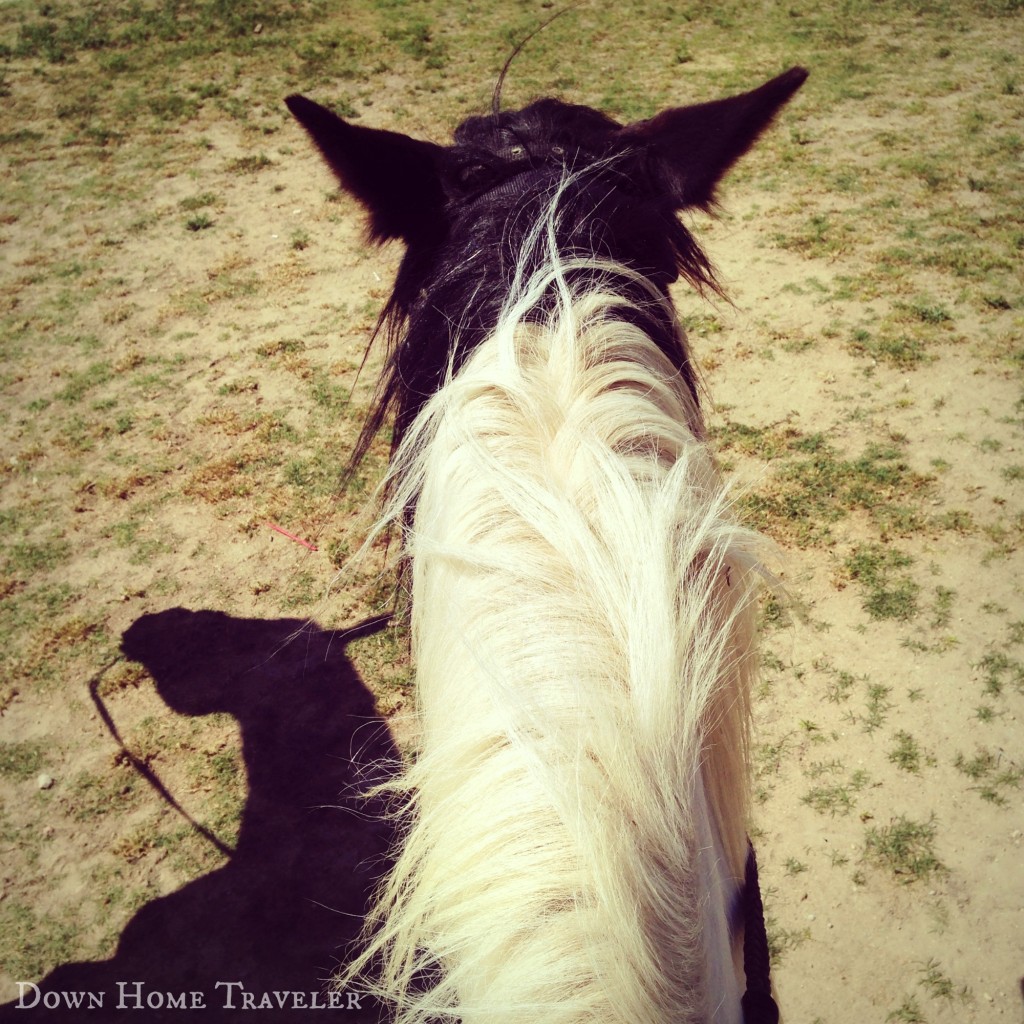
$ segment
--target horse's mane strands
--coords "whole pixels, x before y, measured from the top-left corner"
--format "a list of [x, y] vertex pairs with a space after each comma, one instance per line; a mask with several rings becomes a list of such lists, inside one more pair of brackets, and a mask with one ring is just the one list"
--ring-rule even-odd
[[[597, 260], [564, 260], [555, 247], [557, 198], [523, 251], [507, 304], [493, 332], [425, 405], [402, 439], [389, 472], [386, 509], [371, 538], [417, 509], [405, 546], [412, 563], [414, 653], [417, 662], [422, 746], [415, 763], [387, 788], [413, 812], [400, 857], [369, 920], [371, 941], [341, 984], [363, 983], [396, 1004], [398, 1024], [459, 1020], [464, 1024], [607, 1024], [697, 1024], [738, 1008], [738, 993], [713, 1006], [711, 993], [736, 988], [736, 978], [706, 977], [708, 943], [717, 945], [716, 963], [728, 962], [728, 926], [718, 911], [743, 876], [747, 731], [754, 591], [760, 570], [752, 536], [734, 524], [712, 457], [691, 426], [701, 420], [693, 395], [673, 363], [641, 329], [621, 316], [633, 270]], [[539, 268], [530, 246], [548, 250]], [[717, 886], [727, 898], [701, 900]], [[708, 854], [722, 848], [725, 864]]]

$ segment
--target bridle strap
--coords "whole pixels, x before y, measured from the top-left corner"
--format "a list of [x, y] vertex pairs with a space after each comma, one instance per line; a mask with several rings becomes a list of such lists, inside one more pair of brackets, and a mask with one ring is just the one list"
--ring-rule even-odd
[[771, 993], [770, 960], [763, 906], [758, 879], [756, 859], [752, 844], [748, 844], [743, 893], [744, 942], [743, 947], [744, 970], [746, 981], [746, 991], [741, 1000], [744, 1024], [778, 1024], [779, 1017], [778, 1007]]

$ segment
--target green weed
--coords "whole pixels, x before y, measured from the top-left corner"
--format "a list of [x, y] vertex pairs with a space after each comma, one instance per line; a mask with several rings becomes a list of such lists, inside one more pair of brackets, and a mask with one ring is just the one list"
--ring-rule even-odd
[[1000, 713], [990, 705], [982, 704], [975, 707], [975, 716], [977, 720], [983, 723], [989, 723], [1000, 717]]
[[146, 101], [150, 111], [161, 121], [185, 122], [194, 118], [201, 106], [200, 99], [169, 91], [156, 95], [148, 97]]
[[69, 381], [55, 396], [58, 400], [70, 405], [81, 401], [83, 397], [91, 391], [109, 382], [113, 376], [113, 370], [108, 362], [99, 362], [93, 364], [83, 372], [71, 374]]
[[780, 925], [770, 913], [766, 913], [766, 925], [770, 962], [773, 967], [779, 967], [787, 953], [802, 946], [810, 937], [810, 929], [789, 929]]
[[933, 606], [933, 616], [931, 622], [932, 628], [944, 628], [949, 625], [952, 617], [952, 604], [956, 594], [955, 590], [940, 586], [935, 589], [935, 600]]
[[[352, 80], [369, 78], [372, 72], [370, 67], [373, 51], [373, 41], [355, 32], [345, 29], [334, 29], [330, 31], [311, 33], [300, 41], [296, 48], [296, 54], [303, 62], [301, 77], [307, 80], [313, 80], [321, 77], [327, 80]], [[378, 63], [372, 67], [379, 73], [387, 68]]]
[[933, 999], [941, 999], [951, 1002], [956, 999], [962, 1003], [970, 1001], [970, 988], [965, 985], [957, 988], [951, 978], [942, 971], [940, 962], [931, 958], [921, 965], [921, 973], [919, 984]]
[[855, 795], [863, 790], [869, 783], [869, 776], [862, 770], [856, 770], [845, 782], [817, 785], [800, 799], [819, 814], [828, 813], [831, 817], [848, 815], [855, 807]]
[[4, 567], [6, 573], [28, 576], [33, 576], [39, 573], [51, 571], [61, 566], [69, 559], [72, 550], [70, 543], [59, 538], [54, 538], [41, 543], [17, 542], [2, 550]]
[[865, 706], [865, 715], [861, 720], [864, 731], [870, 734], [880, 727], [884, 722], [888, 712], [894, 706], [887, 700], [892, 688], [881, 684], [869, 684], [867, 688], [867, 698]]
[[851, 691], [855, 683], [855, 677], [849, 672], [828, 668], [832, 677], [826, 685], [825, 696], [830, 703], [842, 703], [849, 699]]
[[0, 776], [19, 781], [25, 781], [37, 775], [45, 764], [45, 746], [39, 742], [25, 741], [0, 742]]
[[234, 173], [257, 173], [269, 167], [273, 166], [273, 161], [264, 153], [237, 158], [228, 164], [227, 171]]
[[860, 545], [846, 558], [844, 565], [852, 580], [859, 584], [864, 592], [863, 606], [872, 619], [892, 619], [905, 622], [917, 615], [920, 585], [908, 574], [901, 571], [913, 565], [912, 557], [892, 548], [874, 543]]
[[859, 330], [853, 334], [849, 347], [853, 353], [866, 356], [900, 369], [911, 369], [921, 365], [929, 359], [925, 344], [922, 340], [905, 335], [894, 336], [887, 334], [877, 337], [865, 330]]
[[179, 204], [180, 208], [188, 212], [192, 212], [210, 206], [217, 204], [219, 200], [217, 195], [211, 192], [204, 192], [181, 200]]
[[1008, 655], [1004, 650], [989, 650], [982, 658], [979, 666], [983, 671], [983, 692], [990, 697], [998, 697], [1002, 695], [1006, 686], [1011, 685], [1019, 692], [1024, 692], [1024, 664]]
[[892, 736], [896, 745], [888, 754], [888, 760], [902, 770], [916, 774], [920, 773], [922, 755], [918, 744], [912, 735], [902, 729]]
[[885, 533], [912, 533], [923, 525], [923, 516], [913, 507], [929, 493], [932, 480], [913, 471], [902, 455], [903, 442], [870, 443], [857, 458], [843, 459], [821, 434], [774, 436], [733, 424], [719, 434], [719, 444], [727, 450], [734, 447], [775, 461], [775, 477], [758, 493], [744, 497], [739, 504], [756, 527], [780, 539], [806, 546], [829, 540], [831, 525], [857, 509], [864, 510]]
[[66, 795], [61, 798], [67, 812], [75, 822], [86, 823], [115, 812], [120, 813], [138, 803], [139, 794], [139, 777], [126, 762], [122, 762], [118, 771], [102, 775], [91, 772], [83, 772], [70, 780], [66, 788]]
[[898, 1022], [898, 1024], [927, 1024], [926, 1018], [924, 1017], [916, 1000], [913, 996], [907, 996], [897, 1008], [889, 1012], [885, 1018], [886, 1022]]
[[811, 216], [802, 230], [788, 234], [780, 234], [775, 237], [776, 244], [812, 259], [833, 259], [846, 251], [852, 242], [853, 224], [840, 222], [835, 214], [818, 213]]
[[910, 303], [897, 303], [895, 307], [897, 311], [901, 312], [910, 318], [928, 324], [940, 324], [952, 322], [953, 318], [947, 309], [939, 304], [931, 303], [927, 300], [920, 300]]
[[903, 882], [911, 882], [923, 879], [943, 868], [934, 850], [934, 845], [937, 829], [934, 817], [925, 822], [915, 822], [901, 815], [886, 826], [870, 827], [865, 835], [865, 852], [869, 860], [888, 869]]
[[57, 965], [74, 959], [78, 934], [81, 924], [74, 913], [64, 913], [59, 920], [51, 916], [37, 913], [16, 899], [8, 898], [0, 903], [0, 932], [5, 938], [5, 967], [16, 978], [38, 978]]

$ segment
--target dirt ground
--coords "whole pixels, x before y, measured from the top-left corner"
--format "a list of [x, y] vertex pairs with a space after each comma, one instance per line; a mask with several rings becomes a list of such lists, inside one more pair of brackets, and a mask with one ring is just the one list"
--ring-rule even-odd
[[[0, 1020], [58, 1019], [61, 1013], [12, 1009], [22, 981], [94, 993], [143, 976], [153, 992], [203, 991], [220, 1007], [218, 981], [241, 980], [248, 991], [317, 992], [353, 935], [388, 844], [388, 827], [356, 795], [397, 754], [412, 693], [404, 634], [373, 620], [390, 601], [384, 560], [338, 574], [359, 543], [384, 444], [344, 496], [336, 489], [380, 362], [361, 358], [399, 255], [364, 245], [360, 211], [338, 195], [298, 128], [260, 96], [241, 120], [210, 102], [181, 123], [149, 124], [139, 137], [99, 143], [59, 110], [76, 78], [10, 57], [5, 74], [2, 264], [0, 637]], [[873, 68], [868, 98], [835, 90], [822, 69], [723, 192], [723, 214], [693, 226], [718, 267], [730, 301], [676, 295], [705, 379], [715, 440], [745, 514], [773, 540], [785, 597], [765, 604], [763, 681], [756, 701], [754, 822], [781, 1008], [791, 1024], [913, 1021], [982, 1023], [1024, 1020], [1024, 802], [1024, 612], [1021, 547], [1024, 530], [1024, 299], [1020, 17], [976, 17], [960, 24], [919, 18], [913, 47], [880, 28], [850, 47]], [[355, 105], [362, 122], [441, 139], [458, 117], [413, 82], [414, 58], [397, 56]], [[738, 63], [738, 51], [683, 64], [692, 81]], [[263, 1011], [262, 1020], [304, 1020], [309, 1006]], [[219, 99], [257, 93], [237, 72]], [[774, 50], [741, 88], [779, 71]], [[570, 99], [597, 102], [585, 81]]]

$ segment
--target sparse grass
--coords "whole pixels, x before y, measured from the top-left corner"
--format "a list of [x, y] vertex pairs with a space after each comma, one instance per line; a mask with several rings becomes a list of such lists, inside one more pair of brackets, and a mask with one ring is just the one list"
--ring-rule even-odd
[[69, 781], [61, 797], [61, 801], [72, 820], [78, 823], [89, 823], [111, 813], [120, 813], [123, 809], [137, 804], [139, 793], [139, 778], [129, 766], [122, 762], [118, 771], [102, 775], [90, 771], [81, 773]]
[[894, 764], [902, 770], [916, 774], [920, 773], [922, 757], [920, 748], [913, 736], [904, 730], [900, 730], [893, 737], [895, 745], [888, 753], [889, 761]]
[[113, 376], [113, 371], [109, 363], [105, 362], [92, 363], [84, 372], [70, 374], [67, 384], [54, 396], [59, 400], [69, 405], [78, 403], [90, 392], [109, 382]]
[[802, 801], [820, 814], [827, 814], [832, 817], [849, 815], [855, 806], [855, 795], [863, 790], [870, 783], [867, 773], [859, 769], [852, 773], [845, 782], [828, 783], [815, 786], [802, 797]]
[[933, 617], [931, 623], [932, 628], [944, 628], [948, 626], [952, 617], [952, 607], [956, 592], [952, 589], [940, 586], [935, 589], [935, 598], [933, 606]]
[[77, 934], [83, 923], [74, 914], [64, 915], [59, 920], [49, 915], [38, 914], [17, 900], [7, 899], [0, 903], [0, 932], [4, 937], [6, 949], [5, 968], [18, 978], [36, 978], [55, 965], [74, 959]]
[[184, 199], [180, 201], [179, 205], [181, 209], [187, 212], [192, 212], [217, 204], [218, 200], [217, 195], [211, 192], [204, 192]]
[[872, 619], [895, 619], [901, 621], [909, 620], [917, 615], [920, 586], [908, 573], [902, 571], [913, 565], [913, 558], [895, 549], [873, 543], [858, 546], [845, 561], [845, 567], [851, 579], [858, 583], [864, 592], [863, 603], [864, 608]]
[[870, 734], [881, 727], [893, 706], [888, 700], [892, 688], [881, 684], [869, 684], [867, 686], [867, 697], [865, 705], [865, 713], [861, 720], [863, 730]]
[[186, 229], [191, 232], [196, 232], [208, 229], [214, 225], [214, 220], [207, 214], [201, 213], [188, 218], [185, 222]]
[[953, 317], [945, 307], [928, 299], [919, 299], [909, 303], [895, 303], [895, 310], [909, 319], [931, 324], [952, 323]]
[[898, 1024], [928, 1024], [914, 996], [907, 996], [897, 1008], [889, 1012], [885, 1018], [886, 1022], [898, 1022]]
[[970, 786], [987, 802], [1004, 807], [1009, 804], [1007, 791], [1019, 789], [1024, 778], [1024, 768], [1016, 764], [1003, 754], [994, 754], [984, 747], [978, 747], [974, 756], [969, 758], [959, 751], [953, 763], [957, 769], [978, 785]]
[[772, 914], [766, 910], [766, 928], [770, 961], [773, 968], [779, 967], [784, 960], [787, 953], [802, 946], [810, 937], [810, 930], [806, 928], [798, 929], [787, 928], [779, 924]]
[[[403, 623], [398, 622], [372, 636], [359, 641], [354, 647], [363, 663], [374, 670], [382, 684], [377, 704], [385, 714], [410, 707], [413, 700], [413, 671], [410, 658], [410, 638], [407, 626]], [[390, 600], [381, 593], [382, 600], [386, 603]]]
[[950, 1002], [956, 1000], [962, 1003], [970, 1002], [971, 994], [969, 986], [963, 985], [958, 988], [949, 976], [943, 972], [940, 962], [932, 958], [920, 965], [920, 977], [919, 984], [928, 994], [932, 999], [940, 999]]
[[758, 777], [773, 775], [779, 771], [783, 755], [789, 744], [789, 735], [780, 738], [773, 743], [762, 743], [755, 752], [755, 772]]
[[227, 171], [237, 174], [252, 174], [264, 170], [269, 167], [273, 166], [273, 161], [264, 153], [237, 158], [229, 163]]
[[56, 537], [39, 543], [17, 542], [3, 549], [4, 569], [5, 573], [20, 576], [31, 576], [56, 570], [68, 560], [72, 552], [71, 544], [62, 538]]
[[39, 773], [46, 763], [44, 745], [38, 742], [24, 741], [0, 742], [0, 776], [19, 781], [26, 781]]
[[850, 693], [854, 686], [856, 681], [850, 672], [832, 669], [829, 665], [831, 677], [826, 686], [825, 698], [831, 703], [842, 703], [849, 699]]
[[937, 828], [934, 817], [925, 822], [916, 822], [901, 815], [888, 825], [868, 828], [865, 838], [865, 853], [868, 859], [889, 870], [900, 880], [908, 883], [924, 879], [943, 868], [934, 850]]
[[754, 525], [779, 539], [805, 546], [827, 542], [831, 537], [831, 526], [856, 510], [865, 511], [885, 535], [910, 533], [923, 526], [924, 518], [918, 507], [931, 488], [932, 480], [912, 470], [903, 456], [904, 441], [867, 444], [860, 456], [851, 459], [843, 458], [823, 435], [757, 430], [733, 423], [715, 433], [719, 448], [739, 451], [773, 461], [774, 477], [757, 493], [743, 497], [740, 505]]
[[904, 370], [914, 368], [926, 362], [928, 358], [925, 343], [921, 340], [905, 334], [901, 335], [884, 334], [877, 337], [867, 330], [861, 329], [853, 333], [849, 345], [851, 351]]
[[799, 229], [787, 234], [778, 234], [775, 239], [778, 245], [812, 259], [830, 259], [838, 256], [848, 249], [852, 242], [853, 225], [833, 213], [814, 213]]

